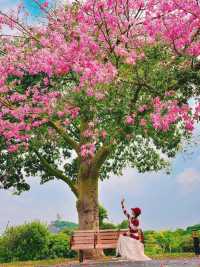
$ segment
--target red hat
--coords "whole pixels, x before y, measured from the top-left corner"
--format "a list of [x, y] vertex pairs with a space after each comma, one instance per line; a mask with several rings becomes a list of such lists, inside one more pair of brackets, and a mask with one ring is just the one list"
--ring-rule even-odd
[[131, 208], [131, 209], [137, 217], [138, 216], [141, 214], [141, 209], [137, 207], [135, 208]]

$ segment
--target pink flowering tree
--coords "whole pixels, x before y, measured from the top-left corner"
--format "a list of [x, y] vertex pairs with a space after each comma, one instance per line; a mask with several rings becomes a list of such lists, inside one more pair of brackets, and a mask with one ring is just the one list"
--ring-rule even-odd
[[[15, 188], [18, 193], [30, 189], [26, 179], [29, 175], [40, 177], [43, 184], [53, 179], [61, 180], [68, 185], [76, 197], [80, 229], [99, 229], [98, 208], [98, 181], [108, 178], [111, 173], [119, 175], [126, 166], [137, 168], [139, 172], [156, 171], [168, 166], [168, 159], [176, 154], [180, 146], [182, 138], [190, 136], [193, 129], [194, 120], [198, 118], [199, 106], [194, 115], [188, 104], [190, 97], [198, 96], [200, 79], [197, 66], [199, 24], [199, 7], [197, 1], [186, 1], [184, 7], [174, 5], [178, 0], [174, 1], [112, 0], [88, 0], [83, 4], [77, 3], [52, 10], [46, 1], [40, 5], [38, 1], [34, 0], [40, 7], [46, 17], [42, 25], [30, 26], [20, 19], [23, 7], [19, 7], [17, 13], [7, 14], [0, 12], [0, 26], [2, 30], [0, 45], [0, 184], [4, 189]], [[3, 34], [5, 25], [15, 32], [14, 37]], [[194, 4], [194, 14], [190, 14]], [[178, 18], [181, 23], [173, 23]]]

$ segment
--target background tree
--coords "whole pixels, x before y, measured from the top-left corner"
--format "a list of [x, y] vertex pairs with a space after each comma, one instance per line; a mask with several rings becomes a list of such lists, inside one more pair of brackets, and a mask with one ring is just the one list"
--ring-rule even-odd
[[[78, 3], [53, 10], [45, 3], [41, 5], [35, 0], [46, 16], [45, 24], [35, 27], [26, 25], [20, 18], [20, 7], [16, 14], [8, 15], [0, 11], [0, 24], [8, 26], [18, 32], [13, 38], [1, 35], [0, 80], [0, 168], [1, 172], [0, 181], [3, 188], [15, 188], [18, 193], [30, 189], [25, 178], [30, 175], [41, 177], [41, 183], [45, 183], [53, 179], [61, 180], [69, 186], [76, 197], [80, 229], [99, 229], [98, 182], [109, 177], [111, 173], [119, 175], [126, 166], [137, 168], [140, 172], [160, 170], [168, 165], [168, 159], [176, 154], [180, 146], [182, 138], [189, 136], [193, 128], [193, 118], [191, 110], [187, 103], [189, 99], [199, 93], [199, 72], [188, 63], [195, 61], [196, 54], [177, 53], [176, 47], [163, 27], [156, 28], [163, 16], [174, 10], [167, 7], [167, 13], [164, 5], [153, 1], [101, 1], [89, 0], [82, 4]], [[196, 38], [189, 37], [188, 46], [196, 42]], [[187, 12], [178, 11], [187, 18], [190, 11], [190, 4]]]
[[47, 258], [72, 258], [76, 256], [75, 252], [70, 250], [70, 235], [67, 235], [66, 233], [60, 232], [62, 233], [54, 234], [50, 234], [49, 239], [48, 247], [48, 251]]
[[119, 229], [128, 229], [128, 220], [123, 220], [119, 225]]
[[72, 258], [76, 256], [75, 252], [70, 250], [70, 234], [62, 232], [56, 234], [49, 232], [47, 226], [39, 222], [32, 222], [22, 225], [8, 228], [0, 237], [0, 263], [10, 262], [15, 261], [24, 261], [46, 259], [59, 258]]
[[156, 231], [145, 231], [144, 234], [144, 239], [145, 249], [147, 252], [148, 253], [153, 254], [157, 254], [162, 253], [162, 247], [160, 247], [157, 241], [157, 235]]
[[47, 257], [48, 251], [49, 234], [48, 230], [46, 226], [37, 222], [31, 222], [33, 223], [25, 224], [20, 226], [14, 227], [10, 227], [2, 236], [0, 242], [0, 262], [7, 262], [20, 260], [24, 261], [25, 260], [30, 260], [43, 259]]
[[100, 229], [102, 227], [105, 219], [108, 219], [108, 212], [107, 211], [103, 206], [99, 205], [99, 223]]

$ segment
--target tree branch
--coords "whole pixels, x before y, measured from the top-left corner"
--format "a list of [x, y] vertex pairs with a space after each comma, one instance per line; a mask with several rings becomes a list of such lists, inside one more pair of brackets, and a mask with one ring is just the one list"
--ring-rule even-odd
[[79, 148], [78, 143], [75, 142], [67, 133], [63, 128], [59, 126], [55, 123], [53, 121], [49, 121], [48, 124], [54, 129], [55, 129], [58, 134], [60, 134], [60, 136], [64, 139], [66, 143], [70, 145], [77, 153], [78, 155], [79, 151]]
[[92, 166], [91, 172], [92, 176], [93, 174], [95, 175], [99, 170], [103, 164], [106, 160], [111, 151], [112, 145], [112, 144], [108, 145], [104, 145], [100, 148], [99, 149], [93, 159], [92, 162], [91, 166]]
[[76, 187], [72, 181], [67, 177], [63, 174], [63, 172], [55, 168], [55, 167], [48, 163], [48, 162], [35, 148], [34, 151], [36, 155], [37, 155], [41, 163], [48, 173], [54, 176], [68, 184], [68, 185], [73, 193], [74, 193], [77, 198], [78, 196], [78, 191]]
[[35, 40], [35, 41], [39, 42], [39, 40], [34, 36], [32, 34], [31, 30], [29, 30], [26, 28], [25, 27], [23, 24], [9, 16], [5, 13], [0, 10], [0, 15], [1, 15], [5, 17], [15, 24], [20, 28], [17, 29], [21, 32], [28, 34], [28, 36]]

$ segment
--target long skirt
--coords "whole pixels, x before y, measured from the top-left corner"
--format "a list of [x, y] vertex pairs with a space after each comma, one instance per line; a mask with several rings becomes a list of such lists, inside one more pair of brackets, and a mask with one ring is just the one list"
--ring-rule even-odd
[[130, 237], [121, 235], [119, 238], [117, 246], [116, 254], [121, 256], [124, 259], [132, 261], [147, 261], [152, 260], [144, 254], [144, 245], [140, 241]]

